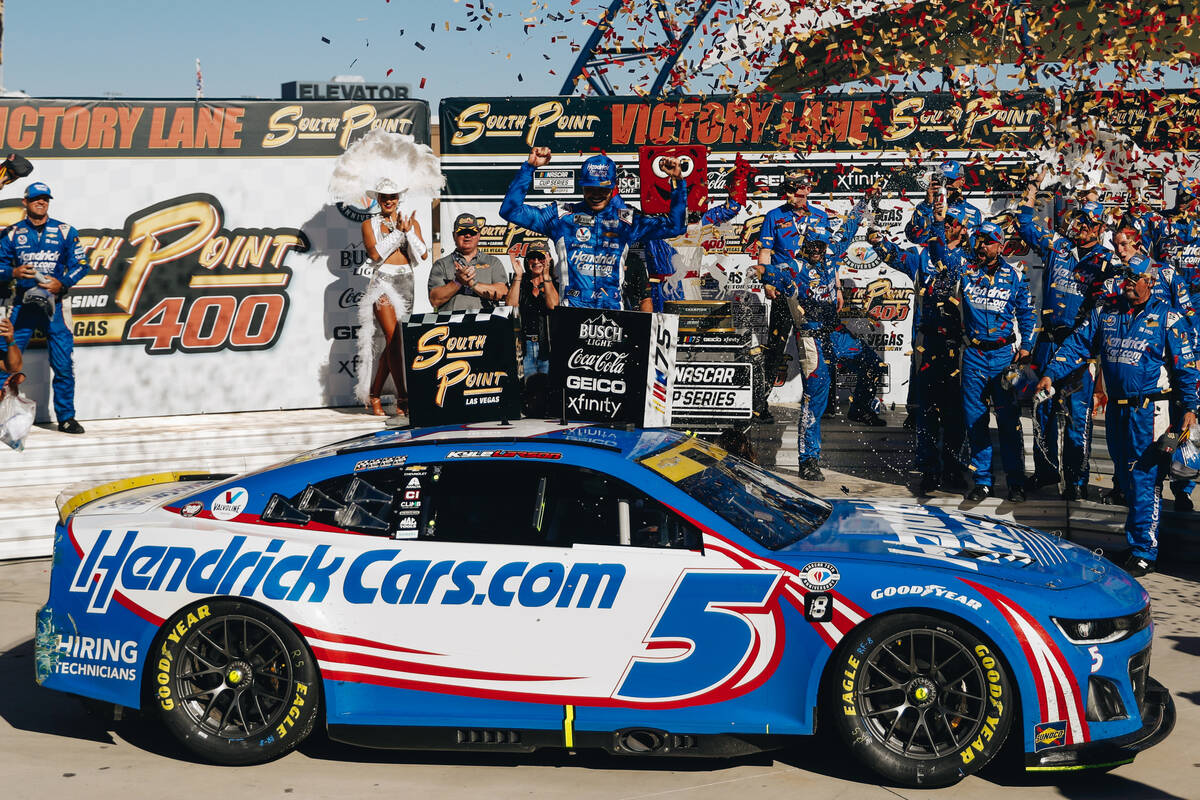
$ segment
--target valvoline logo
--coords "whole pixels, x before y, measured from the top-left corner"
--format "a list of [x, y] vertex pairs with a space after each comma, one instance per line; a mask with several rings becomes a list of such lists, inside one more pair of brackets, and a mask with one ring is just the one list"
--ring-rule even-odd
[[243, 487], [235, 487], [222, 491], [214, 498], [210, 505], [210, 510], [214, 518], [221, 520], [232, 520], [244, 511], [247, 505], [249, 497], [248, 493]]

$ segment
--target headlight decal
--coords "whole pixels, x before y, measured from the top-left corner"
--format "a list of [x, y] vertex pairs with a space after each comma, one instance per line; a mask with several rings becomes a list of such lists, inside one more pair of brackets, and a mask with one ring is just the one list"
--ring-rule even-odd
[[1062, 720], [1066, 722], [1067, 734], [1065, 745], [1080, 744], [1090, 740], [1089, 727], [1085, 717], [1081, 693], [1074, 674], [1052, 638], [1034, 617], [1014, 602], [993, 589], [965, 578], [959, 578], [987, 598], [1005, 617], [1017, 637], [1027, 660], [1032, 678], [1037, 690], [1041, 720]]

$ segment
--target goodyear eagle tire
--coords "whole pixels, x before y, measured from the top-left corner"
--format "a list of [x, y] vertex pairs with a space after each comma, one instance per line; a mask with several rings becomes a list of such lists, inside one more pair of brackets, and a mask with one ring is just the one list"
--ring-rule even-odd
[[149, 667], [153, 697], [166, 727], [184, 746], [207, 761], [227, 765], [246, 765], [278, 758], [296, 747], [311, 731], [319, 712], [319, 672], [311, 653], [301, 637], [271, 613], [255, 605], [229, 600], [213, 600], [193, 604], [166, 621], [154, 646]]
[[872, 620], [851, 633], [835, 657], [826, 686], [827, 715], [853, 754], [871, 769], [897, 784], [916, 787], [934, 787], [952, 784], [979, 770], [1001, 749], [1017, 711], [1012, 678], [995, 648], [961, 625], [918, 614], [894, 614]]

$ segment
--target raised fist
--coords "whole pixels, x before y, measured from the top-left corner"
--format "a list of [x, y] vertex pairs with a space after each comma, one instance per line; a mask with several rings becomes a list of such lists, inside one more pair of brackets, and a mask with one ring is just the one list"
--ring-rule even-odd
[[535, 167], [539, 167], [544, 166], [550, 162], [551, 158], [551, 150], [547, 147], [541, 146], [533, 147], [527, 160], [529, 164]]
[[668, 177], [678, 180], [682, 178], [682, 171], [678, 159], [671, 157], [663, 157], [659, 163], [662, 170]]
[[879, 246], [884, 240], [882, 233], [876, 229], [872, 228], [867, 231], [866, 238], [867, 242], [873, 246]]

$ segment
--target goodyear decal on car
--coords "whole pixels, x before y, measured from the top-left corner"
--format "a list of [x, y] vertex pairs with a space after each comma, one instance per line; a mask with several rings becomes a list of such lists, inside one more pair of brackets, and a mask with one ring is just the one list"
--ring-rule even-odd
[[[191, 547], [138, 543], [139, 531], [128, 531], [119, 537], [104, 529], [80, 563], [68, 591], [88, 594], [87, 612], [105, 613], [116, 591], [177, 591], [182, 589], [195, 594], [258, 597], [279, 601], [320, 603], [334, 590], [351, 604], [387, 603], [405, 605], [473, 605], [611, 609], [626, 574], [626, 567], [617, 563], [537, 563], [409, 559], [401, 549], [368, 550], [349, 558], [330, 554], [330, 544], [283, 551], [284, 539], [271, 539], [262, 550], [247, 545], [247, 536], [233, 536], [225, 546], [201, 551]], [[385, 569], [382, 578], [367, 579], [366, 571], [375, 565], [388, 565], [371, 571], [373, 575]]]

